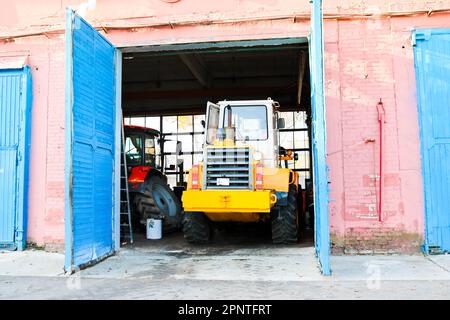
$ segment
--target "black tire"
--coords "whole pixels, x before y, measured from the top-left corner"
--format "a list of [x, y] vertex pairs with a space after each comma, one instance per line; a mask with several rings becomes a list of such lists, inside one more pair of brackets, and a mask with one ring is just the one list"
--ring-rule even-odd
[[212, 235], [212, 230], [208, 219], [203, 213], [197, 212], [185, 212], [183, 222], [183, 229], [184, 237], [189, 243], [194, 244], [204, 244], [209, 243]]
[[281, 206], [274, 209], [272, 213], [272, 219], [271, 223], [272, 229], [272, 240], [274, 244], [284, 244], [295, 243], [298, 241], [297, 210], [297, 193], [295, 185], [290, 185], [289, 188], [287, 203], [287, 206]]
[[181, 204], [179, 200], [164, 180], [157, 176], [153, 176], [150, 178], [145, 180], [144, 192], [135, 196], [135, 203], [136, 209], [141, 218], [141, 223], [145, 224], [147, 218], [161, 218], [164, 220], [163, 225], [163, 231], [166, 233], [175, 231], [181, 228], [182, 217], [181, 213], [182, 211]]
[[136, 212], [140, 215], [141, 221], [139, 221], [143, 224], [145, 224], [146, 215], [147, 216], [151, 214], [152, 212], [155, 217], [160, 214], [160, 210], [159, 209], [156, 205], [152, 197], [147, 194], [138, 194], [135, 196], [134, 203], [136, 208]]

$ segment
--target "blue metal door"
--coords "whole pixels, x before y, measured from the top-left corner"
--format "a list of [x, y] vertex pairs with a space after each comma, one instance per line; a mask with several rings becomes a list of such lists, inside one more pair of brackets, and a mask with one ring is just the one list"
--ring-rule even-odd
[[24, 250], [26, 244], [27, 206], [28, 174], [28, 161], [31, 118], [31, 76], [29, 67], [20, 69], [8, 70], [0, 70], [0, 248]]
[[68, 8], [67, 15], [66, 38], [66, 86], [66, 233], [66, 255], [65, 268], [67, 272], [72, 272], [103, 259], [114, 252], [114, 195], [116, 99], [115, 86], [115, 48], [99, 33], [83, 19]]
[[419, 117], [421, 136], [422, 167], [425, 199], [425, 249], [427, 253], [450, 252], [450, 110], [450, 29], [436, 29], [434, 30], [419, 30], [414, 33], [415, 47], [414, 45]]
[[328, 178], [326, 160], [326, 134], [324, 84], [323, 41], [323, 25], [322, 0], [313, 0], [311, 18], [310, 53], [311, 92], [312, 112], [312, 138], [313, 166], [314, 196], [315, 222], [315, 243], [316, 253], [323, 275], [330, 275], [331, 273], [329, 257], [330, 253], [329, 225], [328, 218]]

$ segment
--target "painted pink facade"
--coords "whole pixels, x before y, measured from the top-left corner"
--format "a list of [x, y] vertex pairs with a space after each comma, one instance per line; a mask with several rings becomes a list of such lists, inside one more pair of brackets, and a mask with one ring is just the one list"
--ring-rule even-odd
[[[372, 0], [324, 0], [325, 69], [325, 81], [327, 120], [327, 142], [330, 188], [329, 216], [331, 237], [335, 252], [360, 250], [399, 251], [417, 251], [423, 239], [424, 227], [424, 216], [419, 134], [413, 54], [411, 31], [415, 28], [450, 28], [450, 0], [437, 1], [405, 0], [392, 1]], [[40, 245], [60, 245], [64, 243], [64, 140], [65, 6], [78, 8], [83, 1], [47, 0], [43, 1], [17, 0], [3, 5], [0, 15], [0, 62], [9, 56], [27, 56], [33, 75], [33, 112], [29, 202], [29, 240]], [[297, 37], [308, 37], [310, 8], [309, 0], [225, 0], [221, 2], [201, 0], [134, 0], [125, 2], [117, 0], [97, 0], [95, 8], [86, 10], [86, 19], [101, 30], [114, 45], [121, 47], [145, 45]], [[383, 217], [379, 222], [376, 177], [378, 173], [379, 124], [376, 106], [381, 97], [385, 108]]]

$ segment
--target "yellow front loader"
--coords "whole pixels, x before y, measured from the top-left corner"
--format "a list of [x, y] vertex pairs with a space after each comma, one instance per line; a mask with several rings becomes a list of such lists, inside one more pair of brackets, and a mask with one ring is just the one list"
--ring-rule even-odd
[[205, 137], [203, 159], [190, 170], [187, 181], [187, 189], [183, 192], [182, 201], [184, 210], [183, 229], [185, 239], [191, 243], [208, 243], [212, 235], [212, 223], [229, 222], [270, 222], [272, 227], [272, 239], [274, 243], [295, 243], [298, 237], [299, 205], [298, 174], [287, 168], [282, 168], [281, 163], [296, 159], [296, 155], [279, 146], [278, 130], [284, 127], [284, 119], [278, 118], [278, 104], [270, 99], [265, 100], [239, 101], [222, 101], [215, 104], [208, 102], [205, 126]]

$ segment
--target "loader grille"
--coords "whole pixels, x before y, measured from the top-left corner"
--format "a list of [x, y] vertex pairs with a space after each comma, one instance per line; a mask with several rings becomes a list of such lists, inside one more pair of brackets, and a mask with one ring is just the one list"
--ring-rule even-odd
[[251, 165], [249, 148], [244, 147], [242, 148], [207, 148], [206, 153], [205, 178], [204, 185], [206, 189], [247, 189], [252, 188]]

